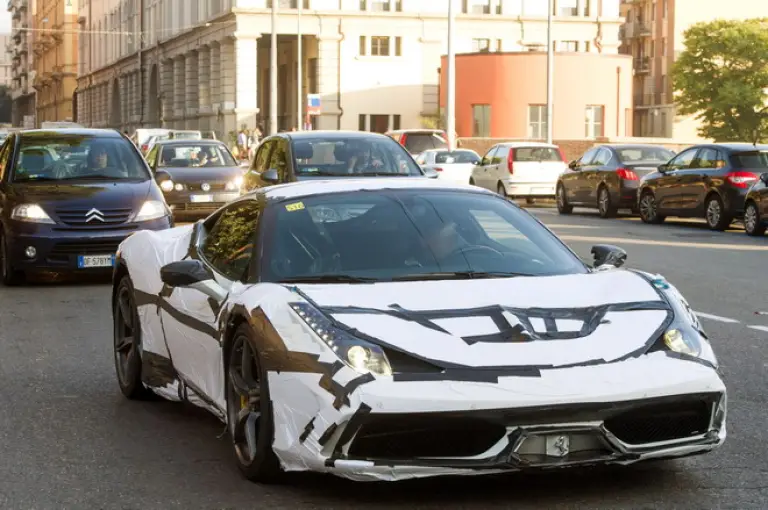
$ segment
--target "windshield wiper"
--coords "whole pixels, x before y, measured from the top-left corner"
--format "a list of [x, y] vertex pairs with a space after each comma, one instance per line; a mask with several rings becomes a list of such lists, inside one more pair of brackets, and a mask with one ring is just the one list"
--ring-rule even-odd
[[344, 174], [325, 171], [305, 171], [303, 172], [297, 172], [299, 177], [307, 176], [311, 177], [312, 176], [334, 176], [341, 177], [349, 174]]
[[417, 273], [393, 277], [391, 281], [409, 281], [432, 280], [450, 280], [473, 279], [506, 278], [525, 276], [533, 276], [529, 274], [509, 272], [494, 272], [472, 271], [457, 271], [455, 272], [445, 272]]
[[359, 277], [343, 274], [326, 274], [324, 275], [314, 275], [291, 277], [281, 279], [276, 283], [372, 283], [382, 281], [376, 278], [364, 277]]
[[92, 174], [90, 175], [82, 175], [67, 177], [60, 180], [121, 180], [124, 178], [119, 177], [109, 176], [101, 174]]

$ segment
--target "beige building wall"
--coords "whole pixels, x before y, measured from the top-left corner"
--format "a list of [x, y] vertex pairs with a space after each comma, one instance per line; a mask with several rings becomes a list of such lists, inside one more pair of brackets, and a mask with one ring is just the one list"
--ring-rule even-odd
[[12, 38], [10, 34], [0, 34], [0, 86], [11, 88], [13, 80], [13, 66], [12, 64], [14, 49], [12, 42]]
[[12, 124], [16, 127], [34, 127], [36, 114], [36, 92], [32, 85], [35, 79], [34, 64], [34, 54], [32, 49], [34, 21], [34, 14], [36, 10], [37, 0], [9, 0], [8, 7], [12, 20], [12, 31], [10, 39], [11, 69]]

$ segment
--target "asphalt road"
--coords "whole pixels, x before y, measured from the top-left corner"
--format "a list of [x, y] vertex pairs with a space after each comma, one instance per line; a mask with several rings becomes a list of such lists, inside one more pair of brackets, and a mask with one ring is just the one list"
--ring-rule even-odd
[[205, 413], [188, 406], [163, 402], [137, 403], [123, 399], [116, 385], [112, 357], [108, 282], [38, 284], [18, 289], [0, 288], [0, 509], [119, 509], [376, 508], [447, 509], [544, 508], [633, 509], [668, 508], [703, 509], [730, 508], [743, 510], [768, 508], [768, 377], [768, 316], [756, 312], [768, 312], [764, 272], [768, 267], [768, 238], [750, 239], [740, 230], [715, 234], [694, 223], [671, 223], [651, 227], [629, 218], [601, 220], [593, 213], [560, 216], [553, 210], [536, 208], [532, 211], [587, 260], [590, 246], [597, 243], [618, 244], [628, 249], [630, 266], [664, 274], [702, 315], [723, 366], [729, 391], [729, 439], [721, 450], [708, 455], [635, 467], [571, 471], [538, 475], [442, 479], [394, 484], [356, 484], [325, 476], [296, 476], [290, 485], [263, 487], [244, 481], [237, 471], [226, 439], [219, 439], [224, 427]]

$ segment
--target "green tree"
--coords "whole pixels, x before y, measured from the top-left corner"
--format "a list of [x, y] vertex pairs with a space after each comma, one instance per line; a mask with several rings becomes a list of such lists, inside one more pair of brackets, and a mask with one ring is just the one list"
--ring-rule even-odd
[[679, 114], [694, 115], [703, 123], [698, 134], [719, 142], [730, 141], [742, 141], [757, 142], [768, 136], [768, 109], [766, 99], [768, 84], [768, 18], [744, 20], [717, 20], [710, 22], [697, 23], [684, 32], [684, 43], [686, 48], [677, 59], [672, 71], [673, 87], [678, 94], [675, 100]]

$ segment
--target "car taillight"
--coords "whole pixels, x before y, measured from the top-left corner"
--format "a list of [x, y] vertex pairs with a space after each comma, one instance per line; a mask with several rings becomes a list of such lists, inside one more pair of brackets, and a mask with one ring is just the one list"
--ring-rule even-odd
[[514, 150], [510, 150], [508, 154], [507, 163], [508, 171], [510, 175], [514, 174], [513, 162], [514, 158]]
[[619, 178], [626, 180], [639, 180], [638, 176], [633, 170], [622, 168], [620, 168], [616, 171]]
[[148, 148], [148, 144], [144, 144], [141, 146], [142, 150], [142, 151], [146, 151]]
[[404, 148], [406, 145], [406, 143], [408, 136], [407, 134], [402, 134], [404, 135], [401, 135], [400, 142], [399, 142]]
[[443, 170], [443, 169], [439, 167], [435, 167], [434, 170], [438, 172], [442, 172]]
[[735, 187], [744, 189], [750, 187], [754, 182], [758, 180], [758, 175], [754, 173], [745, 171], [731, 171], [726, 176], [726, 180]]

